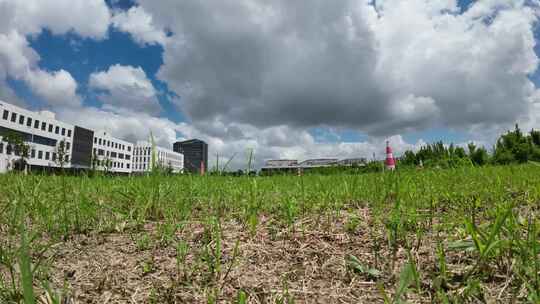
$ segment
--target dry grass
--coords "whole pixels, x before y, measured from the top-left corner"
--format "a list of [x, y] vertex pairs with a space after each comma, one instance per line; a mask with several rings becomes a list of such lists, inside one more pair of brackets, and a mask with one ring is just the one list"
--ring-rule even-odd
[[[350, 214], [344, 213], [341, 221], [329, 223], [322, 218], [308, 218], [298, 221], [294, 227], [283, 227], [276, 229], [270, 219], [263, 219], [255, 235], [235, 221], [222, 224], [222, 273], [216, 278], [209, 277], [207, 267], [198, 260], [197, 255], [202, 248], [205, 228], [202, 223], [190, 223], [175, 236], [179, 240], [185, 240], [192, 249], [186, 260], [187, 267], [177, 267], [177, 253], [174, 246], [162, 246], [157, 242], [156, 224], [147, 224], [144, 231], [131, 234], [127, 232], [86, 236], [78, 235], [54, 248], [51, 266], [52, 282], [57, 286], [66, 286], [69, 293], [70, 303], [207, 303], [208, 295], [213, 292], [213, 287], [219, 287], [218, 303], [230, 303], [235, 301], [240, 289], [247, 293], [249, 303], [275, 303], [281, 299], [294, 299], [294, 303], [383, 303], [383, 297], [377, 283], [383, 284], [388, 293], [393, 293], [401, 268], [408, 258], [403, 248], [397, 251], [395, 267], [390, 269], [392, 253], [383, 251], [375, 252], [370, 224], [372, 220], [368, 208], [353, 211], [361, 221], [355, 232], [347, 232], [345, 226]], [[408, 303], [431, 303], [433, 298], [430, 274], [436, 264], [436, 251], [433, 240], [427, 237], [419, 248], [413, 251], [422, 279], [422, 294], [411, 292], [408, 296]], [[505, 290], [506, 279], [499, 275], [483, 283], [487, 303], [511, 303], [511, 297]], [[350, 254], [356, 256], [363, 264], [378, 268], [382, 273], [378, 280], [351, 270], [345, 261]], [[460, 253], [447, 256], [449, 271], [459, 278], [471, 264], [469, 258]], [[150, 234], [153, 244], [147, 249], [139, 249], [137, 241]], [[233, 261], [233, 250], [238, 239], [239, 254]]]

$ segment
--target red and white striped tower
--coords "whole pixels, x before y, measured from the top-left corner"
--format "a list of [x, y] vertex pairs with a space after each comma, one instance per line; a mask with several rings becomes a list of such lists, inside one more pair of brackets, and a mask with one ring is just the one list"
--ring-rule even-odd
[[394, 171], [396, 166], [395, 165], [395, 160], [393, 156], [392, 149], [390, 146], [389, 141], [387, 141], [386, 144], [387, 144], [386, 149], [386, 168], [391, 171]]

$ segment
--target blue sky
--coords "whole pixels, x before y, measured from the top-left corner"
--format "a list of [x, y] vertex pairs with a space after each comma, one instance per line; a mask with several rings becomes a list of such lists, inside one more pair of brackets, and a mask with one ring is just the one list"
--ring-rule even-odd
[[[399, 134], [405, 142], [413, 144], [421, 140], [428, 142], [443, 140], [447, 142], [465, 142], [485, 135], [471, 134], [471, 128], [477, 120], [495, 130], [502, 130], [508, 126], [509, 122], [515, 121], [524, 114], [522, 109], [520, 113], [509, 113], [507, 117], [498, 112], [484, 118], [473, 112], [460, 123], [459, 111], [447, 114], [449, 108], [444, 106], [446, 96], [443, 88], [428, 88], [421, 85], [424, 80], [420, 78], [418, 83], [410, 84], [414, 90], [407, 92], [407, 88], [392, 92], [385, 98], [412, 96], [414, 111], [430, 113], [433, 101], [437, 104], [438, 110], [424, 116], [413, 115], [388, 124], [370, 121], [371, 110], [375, 109], [373, 115], [379, 115], [382, 120], [392, 116], [378, 112], [368, 101], [379, 94], [385, 95], [387, 90], [396, 90], [400, 83], [371, 92], [372, 87], [368, 88], [366, 105], [357, 107], [354, 111], [359, 111], [358, 123], [354, 122], [354, 115], [341, 126], [335, 124], [332, 115], [348, 116], [346, 107], [329, 116], [315, 119], [293, 113], [297, 107], [286, 105], [288, 96], [283, 96], [275, 102], [279, 107], [280, 111], [270, 108], [266, 109], [268, 116], [250, 110], [252, 100], [244, 107], [241, 101], [244, 96], [253, 96], [253, 92], [245, 92], [244, 84], [253, 81], [253, 75], [272, 75], [265, 71], [249, 71], [249, 66], [243, 67], [227, 66], [227, 61], [236, 59], [230, 56], [231, 50], [240, 54], [253, 54], [259, 44], [275, 39], [278, 46], [280, 37], [265, 36], [265, 40], [251, 42], [248, 38], [238, 39], [238, 33], [231, 33], [231, 40], [238, 44], [238, 48], [227, 49], [231, 44], [226, 41], [228, 33], [221, 33], [222, 37], [214, 37], [214, 42], [206, 47], [202, 44], [209, 42], [208, 37], [224, 28], [229, 24], [212, 24], [212, 22], [224, 22], [227, 18], [210, 20], [208, 24], [198, 23], [197, 18], [191, 19], [189, 13], [184, 14], [183, 9], [198, 7], [198, 13], [205, 12], [210, 16], [214, 13], [223, 17], [219, 11], [220, 5], [209, 5], [206, 1], [198, 2], [191, 0], [173, 2], [177, 7], [171, 10], [161, 10], [161, 4], [170, 5], [168, 0], [156, 1], [140, 0], [136, 3], [128, 0], [106, 0], [111, 15], [126, 14], [130, 8], [139, 8], [151, 17], [153, 21], [163, 22], [165, 26], [173, 31], [165, 33], [173, 40], [179, 38], [178, 31], [189, 28], [195, 32], [186, 33], [193, 39], [190, 50], [195, 50], [183, 61], [179, 60], [178, 65], [165, 64], [164, 58], [179, 56], [178, 50], [160, 43], [146, 43], [136, 42], [134, 37], [141, 34], [111, 24], [103, 37], [98, 38], [81, 35], [79, 30], [62, 31], [54, 35], [55, 25], [43, 26], [39, 33], [25, 35], [29, 45], [40, 57], [36, 68], [50, 73], [61, 70], [67, 71], [77, 84], [77, 94], [82, 97], [83, 107], [101, 109], [110, 99], [104, 99], [103, 95], [109, 88], [99, 89], [90, 86], [91, 75], [105, 72], [111, 67], [117, 65], [124, 67], [142, 68], [152, 87], [156, 91], [155, 98], [159, 101], [160, 111], [151, 115], [165, 120], [164, 124], [178, 124], [173, 133], [182, 134], [187, 137], [192, 136], [211, 137], [215, 140], [223, 142], [234, 136], [234, 142], [253, 142], [248, 138], [258, 139], [254, 132], [271, 133], [275, 128], [286, 126], [292, 134], [307, 132], [317, 142], [333, 144], [346, 143], [355, 143], [379, 140], [378, 137]], [[51, 102], [30, 84], [27, 78], [8, 74], [5, 81], [16, 94], [34, 109], [49, 107]], [[210, 87], [215, 90], [210, 97], [198, 100], [181, 96], [187, 83]], [[474, 88], [465, 96], [472, 105], [486, 96], [484, 87], [477, 90]], [[452, 67], [441, 65], [437, 71], [459, 80], [460, 75], [453, 75]], [[320, 78], [312, 81], [298, 84], [298, 90], [310, 89], [309, 85], [320, 84]], [[540, 71], [528, 76], [537, 88], [540, 83]], [[202, 74], [197, 71], [211, 72], [207, 75], [220, 81], [219, 85], [208, 79], [199, 79]], [[536, 41], [540, 38], [540, 31], [535, 22], [530, 22]], [[313, 97], [325, 95], [334, 89], [331, 84], [327, 90], [319, 91], [315, 90]], [[459, 0], [458, 4], [465, 10], [474, 3], [469, 0]], [[396, 9], [401, 13], [414, 15], [413, 9], [404, 6]], [[324, 106], [313, 111], [314, 115], [324, 115], [328, 108]], [[247, 25], [240, 34], [249, 37], [258, 37], [261, 33], [250, 35]], [[231, 112], [226, 108], [220, 109], [222, 103], [221, 99], [226, 99], [230, 103]], [[275, 58], [273, 65], [285, 67], [283, 58]], [[290, 150], [279, 152], [283, 155], [300, 149], [294, 147], [294, 143], [290, 143]], [[498, 91], [498, 95], [514, 94], [515, 89]], [[302, 68], [309, 72], [309, 67], [314, 65], [309, 63], [305, 66], [298, 66], [297, 70], [303, 73]], [[430, 122], [430, 115], [443, 116], [436, 123]], [[305, 94], [296, 92], [292, 101], [303, 98]], [[299, 101], [299, 108], [309, 104], [310, 97], [303, 101]], [[196, 61], [197, 56], [206, 56], [208, 63]], [[304, 41], [308, 43], [314, 43], [330, 37], [318, 37], [313, 41]], [[239, 23], [230, 29], [240, 28], [241, 18], [232, 20]], [[397, 106], [390, 106], [385, 100], [381, 106], [390, 109]], [[517, 53], [515, 58], [521, 63], [520, 56], [525, 56], [526, 48], [523, 54]], [[490, 43], [503, 43], [505, 39], [497, 38]], [[390, 69], [403, 63], [398, 62], [388, 64]], [[501, 118], [505, 120], [504, 124], [498, 125], [494, 122]], [[163, 80], [158, 79], [157, 75], [162, 68]], [[339, 75], [340, 70], [326, 72], [330, 75], [335, 74]], [[269, 106], [271, 102], [263, 99], [263, 107]], [[394, 71], [390, 70], [387, 74], [390, 82]], [[315, 58], [313, 63], [326, 61], [322, 58]], [[228, 79], [230, 75], [240, 75], [238, 79]], [[285, 93], [289, 88], [277, 83]], [[518, 12], [524, 10], [524, 6], [512, 9]], [[233, 7], [238, 4], [227, 1], [227, 5]], [[372, 81], [376, 85], [381, 83], [381, 79], [377, 79]], [[404, 25], [396, 25], [394, 30], [402, 29]], [[539, 54], [540, 46], [536, 45], [534, 51]], [[434, 49], [447, 47], [434, 44]], [[492, 56], [507, 56], [507, 54], [492, 54]], [[218, 57], [222, 55], [230, 57], [224, 60]], [[492, 69], [494, 65], [486, 65], [485, 69]], [[412, 26], [417, 22], [413, 19], [409, 19]], [[504, 77], [499, 77], [500, 82], [504, 85]], [[204, 121], [204, 125], [197, 125], [197, 121]], [[479, 105], [490, 101], [480, 100]], [[249, 59], [245, 58], [245, 62], [256, 62]], [[300, 58], [295, 62], [301, 62], [306, 58]], [[502, 66], [496, 73], [504, 71]], [[411, 41], [416, 38], [412, 32]], [[211, 48], [218, 48], [213, 54]], [[111, 93], [111, 98], [119, 97]], [[294, 26], [292, 21], [286, 25]], [[523, 107], [522, 103], [514, 108]], [[382, 43], [394, 43], [390, 40]], [[411, 26], [412, 31], [419, 31]], [[415, 71], [411, 71], [410, 76], [414, 75]], [[322, 66], [323, 71], [329, 67]], [[432, 68], [427, 66], [427, 72]], [[301, 77], [311, 77], [306, 74]]]

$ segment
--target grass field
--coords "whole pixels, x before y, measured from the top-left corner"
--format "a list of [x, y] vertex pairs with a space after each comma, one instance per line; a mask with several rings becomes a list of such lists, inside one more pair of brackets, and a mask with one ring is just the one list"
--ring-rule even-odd
[[539, 238], [540, 166], [515, 166], [413, 171], [382, 174], [251, 177], [186, 176], [106, 177], [80, 177], [0, 175], [0, 303], [406, 303], [483, 303], [540, 302], [540, 283]]

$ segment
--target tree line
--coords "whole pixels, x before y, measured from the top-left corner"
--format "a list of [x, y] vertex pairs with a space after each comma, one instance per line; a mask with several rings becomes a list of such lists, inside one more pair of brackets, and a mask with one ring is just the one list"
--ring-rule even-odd
[[452, 168], [464, 166], [482, 166], [490, 164], [495, 165], [504, 165], [525, 163], [531, 161], [540, 161], [540, 131], [534, 130], [524, 134], [516, 123], [514, 130], [508, 131], [499, 137], [490, 153], [483, 147], [478, 147], [473, 143], [467, 144], [467, 150], [463, 147], [452, 144], [448, 145], [438, 142], [421, 147], [417, 152], [407, 150], [399, 160], [398, 164], [402, 166], [418, 166], [448, 168]]

